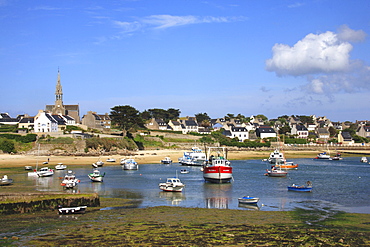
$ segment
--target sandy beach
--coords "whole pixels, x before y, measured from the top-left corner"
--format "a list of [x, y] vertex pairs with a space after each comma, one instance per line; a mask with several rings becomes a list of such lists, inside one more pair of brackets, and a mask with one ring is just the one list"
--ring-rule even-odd
[[[0, 154], [0, 168], [14, 168], [28, 166], [36, 167], [37, 162], [40, 167], [45, 162], [49, 160], [49, 164], [47, 166], [53, 167], [59, 163], [72, 166], [91, 166], [91, 164], [98, 161], [99, 157], [95, 156], [42, 156], [10, 154]], [[167, 149], [163, 150], [141, 150], [134, 153], [135, 155], [131, 156], [140, 164], [158, 164], [164, 157], [170, 157], [175, 162], [177, 162], [178, 158], [182, 156], [184, 152], [189, 150], [176, 150]], [[271, 152], [269, 149], [265, 151], [228, 151], [228, 158], [231, 160], [260, 159], [268, 158]], [[284, 152], [287, 159], [300, 158], [314, 158], [318, 152], [317, 150], [308, 151], [299, 151], [293, 150]], [[101, 156], [100, 158], [105, 164], [118, 165], [120, 160], [123, 158], [127, 158], [130, 156], [114, 155], [109, 156]], [[363, 156], [360, 154], [370, 154], [369, 150], [353, 150], [344, 152], [344, 156]], [[106, 162], [107, 158], [112, 158], [116, 159], [116, 162]]]

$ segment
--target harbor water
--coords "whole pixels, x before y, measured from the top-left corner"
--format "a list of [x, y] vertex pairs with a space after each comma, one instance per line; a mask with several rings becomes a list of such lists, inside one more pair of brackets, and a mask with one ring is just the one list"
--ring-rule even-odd
[[[288, 160], [299, 164], [298, 170], [289, 170], [286, 178], [264, 176], [265, 172], [271, 165], [267, 162], [259, 160], [241, 160], [231, 161], [233, 169], [233, 179], [231, 183], [223, 184], [213, 184], [204, 182], [201, 167], [188, 167], [175, 163], [170, 165], [156, 164], [139, 164], [139, 170], [129, 171], [123, 170], [120, 164], [107, 162], [99, 170], [106, 173], [103, 183], [91, 182], [87, 175], [93, 171], [91, 167], [82, 168], [73, 170], [80, 181], [78, 187], [72, 190], [64, 190], [60, 184], [60, 179], [67, 171], [56, 171], [53, 177], [38, 178], [28, 177], [26, 173], [13, 176], [15, 181], [35, 186], [35, 190], [44, 191], [63, 191], [67, 193], [87, 193], [96, 192], [102, 197], [120, 197], [135, 200], [137, 207], [170, 206], [230, 209], [276, 211], [286, 211], [301, 208], [313, 210], [338, 210], [353, 213], [370, 213], [370, 164], [360, 162], [360, 157], [344, 157], [341, 161], [308, 159], [294, 159]], [[177, 175], [185, 185], [183, 192], [162, 192], [157, 184]], [[294, 184], [303, 185], [310, 180], [314, 186], [312, 192], [296, 192], [288, 191], [286, 187]], [[239, 205], [238, 198], [245, 196], [252, 196], [261, 198], [256, 206]], [[186, 169], [191, 171], [187, 174], [181, 174], [180, 169]]]

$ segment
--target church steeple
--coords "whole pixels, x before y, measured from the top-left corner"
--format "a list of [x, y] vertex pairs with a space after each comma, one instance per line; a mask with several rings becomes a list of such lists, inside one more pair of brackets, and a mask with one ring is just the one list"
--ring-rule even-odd
[[57, 106], [57, 103], [61, 103], [58, 105], [63, 105], [63, 101], [62, 100], [63, 96], [61, 83], [60, 80], [60, 72], [58, 67], [58, 73], [57, 82], [55, 96], [56, 94], [56, 102], [55, 102]]
[[66, 113], [65, 108], [63, 104], [63, 96], [61, 83], [60, 76], [60, 72], [58, 67], [58, 74], [56, 88], [55, 95], [56, 97], [55, 104], [52, 110], [52, 114], [60, 114], [65, 115]]

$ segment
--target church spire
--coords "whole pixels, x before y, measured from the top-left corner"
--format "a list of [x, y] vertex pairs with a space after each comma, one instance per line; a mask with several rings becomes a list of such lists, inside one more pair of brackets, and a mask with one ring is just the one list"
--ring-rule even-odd
[[58, 74], [56, 88], [55, 94], [56, 96], [55, 104], [52, 110], [52, 114], [60, 114], [65, 115], [66, 113], [63, 103], [63, 96], [61, 83], [60, 79], [60, 75], [59, 68], [58, 69]]
[[63, 94], [62, 92], [62, 88], [60, 80], [60, 76], [59, 67], [58, 69], [58, 73], [57, 82], [55, 96], [56, 94], [56, 106], [58, 101], [59, 105], [62, 105], [63, 104], [62, 99]]

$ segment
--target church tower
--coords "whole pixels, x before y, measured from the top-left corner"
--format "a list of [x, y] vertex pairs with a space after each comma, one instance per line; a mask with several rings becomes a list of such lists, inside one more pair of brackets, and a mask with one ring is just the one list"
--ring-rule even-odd
[[62, 88], [60, 80], [60, 73], [58, 68], [58, 75], [56, 89], [55, 94], [56, 98], [55, 100], [55, 104], [52, 110], [52, 114], [58, 115], [56, 114], [66, 115], [66, 111], [63, 104], [63, 95]]

